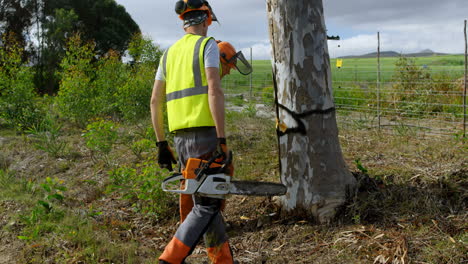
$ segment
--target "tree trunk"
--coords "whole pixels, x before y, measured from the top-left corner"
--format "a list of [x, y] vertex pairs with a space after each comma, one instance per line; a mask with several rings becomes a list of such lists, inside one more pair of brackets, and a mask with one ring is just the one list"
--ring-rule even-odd
[[323, 7], [322, 0], [300, 0], [296, 1], [278, 0], [267, 0], [270, 34], [270, 38], [273, 49], [273, 65], [277, 110], [281, 182], [288, 187], [288, 192], [281, 200], [283, 209], [289, 212], [306, 212], [313, 215], [319, 222], [328, 222], [335, 216], [336, 208], [345, 202], [347, 193], [355, 186], [355, 179], [346, 167], [339, 142], [335, 108], [332, 93], [330, 65], [327, 43], [327, 36], [323, 14]]

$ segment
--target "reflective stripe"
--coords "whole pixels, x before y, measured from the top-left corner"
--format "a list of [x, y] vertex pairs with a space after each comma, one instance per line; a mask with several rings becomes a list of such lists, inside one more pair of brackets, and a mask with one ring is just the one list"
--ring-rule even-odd
[[[199, 59], [200, 52], [200, 48], [203, 41], [207, 37], [201, 37], [196, 43], [194, 53], [193, 63], [193, 67], [194, 81], [195, 87], [189, 88], [182, 90], [173, 92], [166, 95], [166, 101], [168, 102], [173, 100], [180, 99], [185, 97], [204, 94], [208, 94], [208, 86], [203, 86], [200, 65], [200, 57]], [[166, 64], [165, 60], [167, 59], [167, 52], [166, 52], [163, 59], [164, 61], [164, 65]], [[165, 71], [165, 66], [164, 69]]]
[[196, 43], [194, 52], [193, 67], [194, 81], [195, 87], [201, 87], [202, 85], [202, 79], [200, 65], [200, 59], [199, 57], [200, 53], [200, 49], [202, 42], [208, 37], [201, 37]]
[[169, 47], [164, 54], [163, 57], [163, 62], [162, 60], [163, 66], [163, 74], [165, 79], [167, 79], [166, 72], [167, 74], [167, 55], [169, 51]]
[[208, 86], [200, 86], [202, 87], [197, 87], [189, 88], [182, 90], [173, 92], [166, 95], [166, 101], [168, 102], [173, 100], [180, 99], [185, 97], [197, 95], [206, 94], [208, 93]]

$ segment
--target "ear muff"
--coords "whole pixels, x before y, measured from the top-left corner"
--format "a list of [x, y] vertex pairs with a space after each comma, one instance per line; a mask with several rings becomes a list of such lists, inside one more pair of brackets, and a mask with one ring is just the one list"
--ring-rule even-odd
[[205, 1], [203, 0], [180, 0], [176, 2], [175, 9], [176, 13], [180, 15], [186, 11], [188, 9], [198, 9], [202, 7], [205, 3]]
[[175, 11], [179, 16], [181, 20], [185, 19], [183, 18], [184, 14], [191, 11], [198, 10], [205, 11], [208, 15], [208, 17], [206, 21], [209, 27], [212, 23], [212, 21], [217, 21], [217, 19], [212, 17], [213, 16], [211, 8], [206, 0], [180, 0], [176, 2], [175, 7]]
[[175, 7], [175, 12], [180, 15], [181, 14], [187, 9], [187, 3], [182, 0], [180, 0], [176, 2]]
[[191, 9], [197, 9], [202, 7], [205, 2], [204, 0], [188, 0], [187, 3], [187, 7]]

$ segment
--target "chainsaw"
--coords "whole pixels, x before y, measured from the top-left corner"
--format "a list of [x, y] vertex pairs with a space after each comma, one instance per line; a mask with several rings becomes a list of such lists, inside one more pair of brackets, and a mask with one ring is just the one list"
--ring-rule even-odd
[[270, 196], [280, 196], [285, 194], [287, 189], [283, 184], [268, 182], [242, 181], [233, 181], [231, 176], [227, 174], [232, 160], [232, 152], [226, 160], [219, 162], [219, 157], [214, 157], [207, 161], [205, 160], [190, 158], [187, 163], [186, 167], [182, 173], [177, 173], [163, 180], [162, 185], [162, 189], [167, 192], [182, 194], [187, 194], [191, 195], [196, 194], [207, 197], [225, 199], [226, 195]]

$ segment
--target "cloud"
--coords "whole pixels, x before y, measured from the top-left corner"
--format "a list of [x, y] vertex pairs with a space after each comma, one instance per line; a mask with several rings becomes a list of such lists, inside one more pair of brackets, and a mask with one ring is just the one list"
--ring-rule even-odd
[[[269, 42], [266, 41], [264, 42], [254, 44], [251, 46], [252, 50], [252, 56], [253, 60], [267, 60], [271, 58], [271, 46]], [[246, 57], [250, 58], [250, 48], [243, 48], [241, 50]]]
[[[399, 52], [415, 52], [425, 49], [431, 49], [438, 52], [459, 53], [463, 51], [463, 21], [466, 17], [466, 0], [452, 0], [448, 1], [432, 0], [390, 0], [386, 1], [364, 0], [347, 1], [339, 0], [323, 0], [326, 23], [330, 35], [341, 35], [342, 41], [329, 41], [329, 49], [332, 57], [373, 52], [377, 49], [376, 33], [380, 30], [382, 38], [382, 50], [393, 50]], [[267, 22], [266, 1], [231, 1], [213, 0], [209, 2], [220, 20], [220, 24], [215, 23], [210, 29], [209, 34], [215, 38], [231, 42], [238, 49], [250, 52], [249, 47], [253, 48], [254, 58], [269, 59], [270, 49]], [[166, 48], [184, 35], [181, 24], [174, 11], [175, 1], [147, 0], [116, 0], [123, 5], [136, 21], [144, 33], [151, 36], [161, 47]]]

